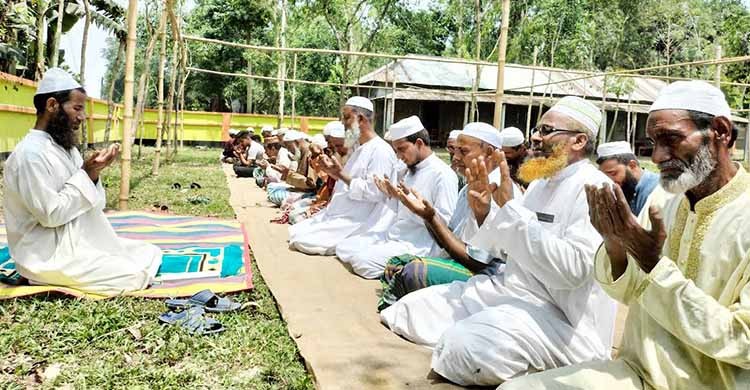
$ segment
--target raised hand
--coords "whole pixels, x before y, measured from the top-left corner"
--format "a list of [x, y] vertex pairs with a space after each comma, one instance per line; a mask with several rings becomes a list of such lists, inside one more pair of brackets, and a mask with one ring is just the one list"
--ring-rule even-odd
[[96, 182], [99, 178], [100, 172], [113, 163], [119, 154], [119, 144], [114, 143], [104, 150], [98, 150], [96, 151], [84, 161], [82, 168], [88, 175], [92, 181]]
[[492, 195], [493, 199], [499, 207], [503, 207], [507, 202], [513, 199], [513, 183], [510, 174], [510, 170], [503, 151], [498, 149], [493, 153], [492, 158], [498, 167], [499, 167], [501, 179], [499, 186], [493, 183], [491, 184], [494, 188]]
[[435, 215], [435, 210], [429, 201], [425, 199], [415, 190], [406, 186], [404, 182], [401, 181], [396, 191], [396, 196], [402, 204], [408, 208], [411, 212], [427, 221], [431, 220]]
[[322, 155], [321, 158], [322, 167], [323, 171], [329, 175], [337, 180], [341, 179], [341, 174], [342, 168], [339, 162], [334, 158], [324, 155]]
[[468, 188], [467, 200], [479, 226], [481, 226], [489, 213], [491, 207], [490, 203], [492, 200], [492, 194], [495, 189], [493, 184], [489, 182], [486, 166], [483, 155], [477, 159], [473, 159], [468, 165], [465, 172]]
[[372, 177], [377, 188], [389, 198], [397, 197], [397, 189], [390, 181], [387, 177], [379, 177], [376, 175]]

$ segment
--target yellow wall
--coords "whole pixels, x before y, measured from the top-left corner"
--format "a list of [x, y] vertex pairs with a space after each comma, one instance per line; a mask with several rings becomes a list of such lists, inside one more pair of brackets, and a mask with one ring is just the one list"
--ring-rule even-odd
[[[0, 131], [0, 153], [9, 153], [33, 125], [35, 118], [35, 111], [33, 107], [33, 98], [36, 88], [34, 82], [12, 76], [4, 73], [0, 73]], [[258, 130], [265, 124], [276, 127], [278, 117], [270, 115], [201, 112], [184, 112], [184, 130], [183, 139], [188, 142], [218, 142], [227, 138], [228, 128], [244, 129], [250, 126]], [[103, 142], [108, 110], [106, 101], [90, 98], [87, 109], [89, 129], [89, 142], [96, 143]], [[325, 124], [336, 119], [319, 117], [297, 117], [294, 124], [296, 128], [307, 127], [309, 135], [321, 132]], [[156, 136], [157, 110], [146, 109], [144, 116], [143, 139], [154, 140]], [[111, 141], [120, 141], [122, 137], [122, 105], [115, 105], [114, 121], [110, 137]], [[282, 127], [293, 127], [291, 118], [286, 117]], [[141, 136], [140, 123], [136, 135]]]

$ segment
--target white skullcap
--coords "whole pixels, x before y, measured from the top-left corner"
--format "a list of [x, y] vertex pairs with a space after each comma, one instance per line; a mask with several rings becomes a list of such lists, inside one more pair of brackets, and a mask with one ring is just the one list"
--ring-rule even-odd
[[283, 137], [283, 141], [288, 142], [292, 141], [296, 141], [304, 138], [304, 134], [298, 131], [294, 130], [288, 130], [284, 133]]
[[353, 96], [346, 101], [345, 106], [353, 106], [358, 107], [374, 112], [373, 103], [368, 99], [364, 97], [358, 96]]
[[603, 158], [618, 155], [633, 154], [632, 150], [629, 143], [625, 141], [618, 141], [614, 142], [604, 143], [598, 146], [597, 150], [597, 154], [599, 158]]
[[393, 140], [397, 140], [405, 138], [418, 132], [425, 129], [419, 118], [416, 116], [410, 116], [399, 121], [393, 124], [389, 128], [390, 138]]
[[332, 128], [330, 133], [330, 137], [335, 138], [341, 138], [341, 139], [345, 138], [346, 134], [346, 132], [343, 126], [341, 127], [336, 127]]
[[277, 136], [279, 135], [279, 131], [278, 131], [274, 129], [272, 129], [271, 131], [270, 129], [271, 135], [272, 136]]
[[246, 131], [251, 132], [249, 133], [254, 133], [255, 131], [256, 130], [252, 127], [250, 126], [246, 128]]
[[332, 121], [328, 123], [324, 127], [323, 131], [323, 135], [326, 136], [331, 136], [333, 129], [335, 129], [339, 128], [343, 130], [345, 129], [343, 124], [339, 121]]
[[448, 140], [456, 140], [458, 137], [462, 132], [461, 130], [452, 130], [449, 134]]
[[54, 92], [65, 91], [81, 88], [81, 85], [67, 72], [60, 68], [49, 68], [39, 83], [35, 95], [46, 94]]
[[523, 132], [519, 129], [515, 127], [510, 127], [503, 129], [500, 133], [502, 140], [502, 147], [515, 147], [520, 145], [524, 143], [525, 139]]
[[388, 130], [384, 133], [383, 138], [384, 140], [388, 141], [392, 141], [390, 133], [390, 131]]
[[678, 81], [668, 85], [662, 89], [650, 108], [649, 112], [672, 109], [679, 110], [689, 110], [696, 111], [716, 116], [723, 116], [731, 120], [731, 110], [722, 91], [714, 86], [704, 81], [693, 80], [691, 81]]
[[467, 123], [462, 131], [461, 135], [472, 137], [478, 139], [499, 149], [502, 145], [503, 139], [499, 131], [494, 127], [486, 123], [480, 122]]
[[566, 96], [561, 99], [554, 105], [550, 108], [549, 112], [558, 112], [567, 116], [577, 121], [586, 127], [591, 132], [593, 136], [597, 136], [602, 120], [602, 114], [598, 107], [592, 103], [579, 97], [571, 96]]
[[273, 126], [269, 125], [264, 125], [265, 126], [262, 126], [261, 130], [262, 134], [264, 132], [272, 132], [274, 131]]
[[320, 146], [322, 148], [327, 148], [328, 146], [326, 139], [325, 141], [325, 136], [322, 134], [316, 134], [316, 135], [312, 137], [311, 142], [316, 145]]
[[228, 131], [229, 134], [232, 135], [236, 135], [240, 132], [236, 129], [230, 128]]

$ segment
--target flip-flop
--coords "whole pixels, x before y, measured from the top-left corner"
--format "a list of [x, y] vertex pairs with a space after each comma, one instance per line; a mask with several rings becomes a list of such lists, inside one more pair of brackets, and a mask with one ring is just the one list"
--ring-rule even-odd
[[219, 333], [225, 330], [222, 324], [215, 320], [204, 316], [205, 312], [203, 306], [195, 306], [179, 312], [168, 312], [159, 316], [158, 320], [162, 323], [172, 325], [178, 325], [189, 333], [196, 335], [206, 335]]
[[172, 189], [180, 190], [182, 187], [180, 183], [175, 182], [175, 183], [172, 184]]
[[202, 187], [201, 185], [195, 182], [194, 182], [190, 184], [190, 188], [193, 189], [201, 189]]
[[195, 294], [188, 299], [168, 299], [165, 303], [168, 308], [173, 310], [177, 310], [189, 308], [197, 306], [202, 307], [208, 312], [229, 312], [239, 310], [242, 306], [240, 303], [234, 302], [228, 298], [222, 298], [207, 289]]

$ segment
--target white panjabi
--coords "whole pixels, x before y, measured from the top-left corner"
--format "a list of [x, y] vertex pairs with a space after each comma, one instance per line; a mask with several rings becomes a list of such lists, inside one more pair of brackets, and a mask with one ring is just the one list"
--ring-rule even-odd
[[662, 110], [689, 110], [696, 111], [716, 116], [723, 116], [731, 120], [731, 110], [722, 91], [714, 86], [704, 81], [694, 80], [689, 81], [677, 81], [663, 88], [659, 93], [656, 99], [652, 104], [649, 110], [651, 112]]

